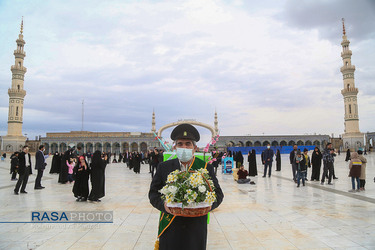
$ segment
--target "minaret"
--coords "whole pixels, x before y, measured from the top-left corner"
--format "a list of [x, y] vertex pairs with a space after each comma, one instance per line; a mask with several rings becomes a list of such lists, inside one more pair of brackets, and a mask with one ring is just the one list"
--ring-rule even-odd
[[156, 134], [155, 121], [155, 113], [153, 109], [152, 120], [152, 127], [151, 132], [155, 132]]
[[15, 64], [11, 66], [12, 76], [12, 86], [8, 90], [9, 100], [8, 123], [8, 128], [7, 135], [2, 138], [3, 150], [10, 151], [15, 151], [20, 150], [25, 143], [26, 139], [22, 134], [23, 115], [23, 111], [24, 99], [26, 92], [24, 89], [24, 76], [27, 70], [24, 66], [24, 59], [26, 55], [24, 49], [25, 42], [23, 39], [23, 20], [22, 18], [20, 33], [18, 39], [16, 40], [17, 48], [14, 52], [15, 60]]
[[219, 131], [218, 126], [218, 121], [217, 117], [218, 119], [216, 110], [215, 108], [214, 124], [215, 131], [215, 135], [218, 135]]
[[359, 130], [359, 120], [357, 98], [358, 90], [355, 86], [354, 77], [355, 66], [351, 64], [351, 60], [352, 52], [349, 48], [350, 41], [347, 39], [344, 22], [344, 19], [342, 19], [343, 31], [343, 39], [341, 43], [343, 50], [341, 53], [341, 56], [343, 60], [343, 65], [340, 69], [343, 75], [343, 79], [344, 87], [341, 92], [344, 98], [345, 114], [345, 130], [343, 136], [343, 141], [344, 149], [350, 149], [355, 152], [359, 147], [363, 147], [364, 139], [363, 135]]

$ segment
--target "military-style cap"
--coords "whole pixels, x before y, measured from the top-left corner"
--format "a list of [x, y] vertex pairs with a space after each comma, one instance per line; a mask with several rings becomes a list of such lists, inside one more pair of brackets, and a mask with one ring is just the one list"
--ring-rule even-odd
[[200, 140], [200, 135], [197, 129], [193, 126], [189, 124], [181, 124], [177, 126], [176, 126], [172, 132], [171, 135], [171, 139], [174, 141], [178, 139], [188, 139], [197, 142]]

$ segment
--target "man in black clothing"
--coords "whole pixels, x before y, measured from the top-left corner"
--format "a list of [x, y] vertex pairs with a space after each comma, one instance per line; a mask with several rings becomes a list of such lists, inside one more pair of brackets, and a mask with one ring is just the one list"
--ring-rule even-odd
[[298, 146], [296, 144], [293, 146], [293, 150], [290, 153], [290, 163], [292, 166], [293, 179], [296, 183], [297, 182], [296, 175], [297, 169], [297, 165], [295, 163], [295, 159], [297, 154]]
[[272, 149], [270, 148], [270, 144], [268, 144], [267, 147], [263, 152], [264, 153], [262, 157], [263, 157], [262, 159], [264, 166], [264, 173], [263, 177], [266, 177], [267, 170], [267, 166], [269, 168], [268, 175], [268, 177], [271, 177], [271, 171], [273, 159], [274, 153]]
[[155, 146], [153, 153], [152, 151], [151, 156], [152, 161], [151, 168], [151, 173], [153, 179], [154, 174], [157, 169], [157, 167], [159, 163], [159, 152]]
[[37, 169], [37, 176], [35, 180], [35, 184], [34, 189], [41, 189], [46, 188], [41, 185], [41, 181], [45, 167], [46, 166], [44, 152], [45, 148], [44, 145], [40, 145], [39, 147], [39, 151], [36, 153], [35, 158], [36, 158], [35, 169]]
[[325, 181], [325, 179], [328, 173], [328, 185], [332, 185], [331, 181], [332, 179], [333, 174], [333, 170], [334, 158], [336, 155], [334, 152], [334, 150], [331, 143], [328, 143], [322, 155], [323, 157], [323, 161], [324, 169], [323, 174], [321, 180], [321, 184], [323, 185]]
[[19, 157], [19, 165], [18, 170], [19, 178], [17, 182], [14, 191], [14, 195], [18, 195], [19, 190], [21, 186], [21, 193], [27, 193], [25, 189], [28, 181], [29, 176], [31, 172], [31, 155], [29, 154], [29, 150], [28, 146], [24, 146], [23, 148], [23, 152], [20, 153], [18, 157]]
[[[160, 163], [150, 186], [149, 196], [150, 202], [154, 207], [161, 211], [161, 216], [159, 220], [159, 240], [160, 242], [159, 249], [198, 250], [206, 249], [207, 239], [207, 215], [196, 217], [186, 217], [174, 215], [170, 210], [166, 204], [161, 198], [161, 194], [159, 191], [166, 183], [168, 174], [176, 170], [187, 171], [192, 169], [196, 170], [202, 168], [206, 168], [215, 187], [216, 201], [212, 204], [211, 209], [212, 210], [219, 206], [222, 201], [224, 196], [214, 172], [213, 166], [195, 157], [194, 154], [197, 148], [195, 142], [199, 140], [200, 136], [196, 128], [189, 124], [181, 124], [174, 129], [171, 134], [171, 138], [175, 143], [174, 149], [176, 150], [177, 158]], [[165, 220], [169, 221], [168, 225], [164, 224]], [[160, 230], [161, 226], [163, 230]]]

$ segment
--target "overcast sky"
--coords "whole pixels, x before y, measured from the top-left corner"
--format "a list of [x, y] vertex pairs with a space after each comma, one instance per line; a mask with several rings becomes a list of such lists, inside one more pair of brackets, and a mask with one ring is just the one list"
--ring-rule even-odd
[[[23, 133], [32, 138], [37, 135], [45, 136], [45, 132], [66, 132], [81, 129], [81, 101], [85, 101], [84, 130], [93, 131], [121, 131], [150, 132], [152, 111], [155, 110], [157, 128], [180, 119], [192, 119], [213, 125], [215, 108], [218, 112], [220, 135], [321, 134], [342, 134], [344, 130], [344, 105], [341, 93], [343, 82], [340, 70], [342, 63], [341, 53], [342, 29], [341, 17], [345, 18], [346, 31], [353, 54], [351, 63], [356, 66], [355, 83], [359, 90], [358, 98], [361, 132], [375, 131], [375, 17], [375, 1], [326, 0], [306, 1], [301, 0], [283, 1], [200, 0], [182, 1], [175, 0], [165, 1], [77, 1], [73, 0], [55, 1], [0, 1], [0, 135], [6, 135], [9, 97], [7, 91], [11, 84], [11, 67], [14, 63], [14, 51], [20, 28], [21, 17], [24, 16], [24, 33], [26, 57], [24, 63], [27, 68], [24, 87], [27, 92], [25, 99]], [[204, 141], [208, 141], [210, 131], [199, 127]], [[169, 137], [168, 130], [163, 136]]]

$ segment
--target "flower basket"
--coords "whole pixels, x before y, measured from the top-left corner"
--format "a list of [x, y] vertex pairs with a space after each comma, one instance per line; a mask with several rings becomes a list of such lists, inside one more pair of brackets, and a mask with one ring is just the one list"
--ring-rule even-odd
[[216, 195], [214, 191], [214, 186], [206, 169], [200, 169], [197, 171], [182, 172], [178, 170], [171, 172], [168, 176], [166, 185], [159, 191], [162, 195], [161, 198], [165, 201], [167, 206], [171, 211], [171, 213], [177, 216], [190, 217], [197, 217], [206, 215], [210, 210], [213, 203], [216, 199]]
[[167, 204], [167, 206], [173, 214], [177, 216], [188, 217], [198, 217], [206, 215], [210, 211], [211, 207], [212, 206], [207, 203], [201, 202], [203, 203], [197, 203], [194, 205], [183, 206], [183, 204], [181, 203], [173, 203]]

